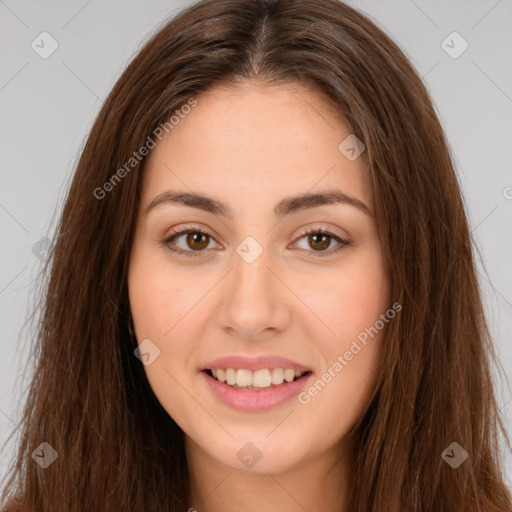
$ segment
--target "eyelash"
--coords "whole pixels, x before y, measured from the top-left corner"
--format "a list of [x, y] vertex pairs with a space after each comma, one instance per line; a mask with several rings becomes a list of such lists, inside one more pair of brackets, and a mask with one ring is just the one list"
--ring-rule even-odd
[[[185, 250], [170, 246], [175, 239], [184, 234], [195, 234], [199, 233], [207, 236], [212, 239], [215, 239], [210, 233], [200, 228], [193, 228], [187, 227], [179, 231], [174, 232], [165, 238], [162, 242], [170, 251], [188, 257], [192, 257], [203, 256], [205, 250]], [[306, 228], [297, 240], [310, 235], [324, 234], [329, 236], [338, 242], [339, 244], [334, 250], [330, 249], [319, 251], [306, 251], [314, 254], [314, 257], [325, 257], [337, 253], [346, 247], [351, 245], [351, 242], [342, 239], [327, 229], [326, 230], [322, 226], [315, 228]]]

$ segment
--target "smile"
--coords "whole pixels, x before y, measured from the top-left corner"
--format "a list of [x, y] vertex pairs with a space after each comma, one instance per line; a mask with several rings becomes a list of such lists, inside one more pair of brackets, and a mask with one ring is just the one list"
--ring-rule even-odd
[[235, 389], [258, 390], [263, 389], [269, 389], [280, 385], [284, 382], [291, 382], [298, 379], [308, 372], [304, 371], [299, 371], [289, 368], [265, 368], [254, 371], [242, 368], [237, 369], [233, 368], [220, 368], [216, 369], [208, 369], [209, 374], [218, 381], [226, 384]]
[[200, 373], [206, 381], [215, 398], [232, 409], [255, 412], [269, 410], [289, 401], [303, 390], [307, 381], [312, 375], [312, 371], [298, 371], [290, 369], [276, 368], [266, 368], [253, 371], [242, 368], [218, 368], [202, 370]]

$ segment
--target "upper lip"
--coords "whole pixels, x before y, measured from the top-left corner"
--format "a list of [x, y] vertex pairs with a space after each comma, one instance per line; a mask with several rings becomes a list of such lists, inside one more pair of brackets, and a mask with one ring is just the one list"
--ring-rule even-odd
[[255, 357], [250, 357], [239, 355], [222, 356], [214, 360], [205, 365], [201, 370], [214, 369], [224, 369], [228, 368], [241, 369], [239, 368], [252, 370], [252, 371], [269, 368], [281, 368], [285, 369], [290, 368], [299, 371], [311, 371], [311, 369], [301, 364], [286, 358], [274, 355], [263, 355]]

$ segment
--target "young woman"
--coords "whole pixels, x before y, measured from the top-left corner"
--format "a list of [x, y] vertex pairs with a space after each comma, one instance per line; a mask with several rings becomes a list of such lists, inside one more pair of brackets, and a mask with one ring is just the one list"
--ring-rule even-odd
[[36, 353], [37, 366], [20, 427], [23, 432], [16, 461], [3, 493], [3, 511], [160, 511], [318, 510], [346, 512], [510, 512], [512, 505], [499, 462], [498, 437], [502, 427], [491, 380], [492, 347], [480, 299], [466, 214], [445, 137], [422, 80], [395, 44], [366, 17], [337, 0], [202, 0], [173, 19], [146, 44], [115, 85], [93, 126], [68, 194], [56, 235]]

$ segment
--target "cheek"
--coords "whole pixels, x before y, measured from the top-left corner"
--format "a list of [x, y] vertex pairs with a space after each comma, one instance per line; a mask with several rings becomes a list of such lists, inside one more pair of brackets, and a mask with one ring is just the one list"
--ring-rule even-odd
[[177, 421], [189, 421], [190, 397], [183, 386], [187, 381], [192, 368], [188, 363], [191, 359], [192, 346], [186, 335], [194, 336], [188, 331], [195, 328], [192, 315], [186, 315], [197, 298], [192, 302], [191, 292], [185, 281], [179, 279], [176, 273], [171, 274], [163, 263], [151, 259], [150, 255], [145, 256], [142, 250], [133, 255], [130, 264], [128, 283], [130, 304], [136, 336], [139, 343], [148, 338], [158, 347], [159, 355], [150, 364], [143, 367], [150, 386], [161, 405]]
[[327, 371], [316, 380], [311, 381], [310, 385], [300, 397], [304, 415], [313, 423], [311, 430], [317, 432], [321, 432], [327, 444], [333, 444], [346, 436], [362, 416], [369, 402], [377, 381], [377, 374], [372, 369], [378, 358], [379, 348], [376, 344], [357, 355], [338, 373], [332, 367], [327, 380]]
[[[338, 304], [332, 304], [332, 315], [326, 318], [335, 334], [317, 338], [317, 348], [321, 354], [322, 363], [318, 373], [308, 384], [304, 391], [299, 397], [299, 402], [314, 425], [313, 430], [322, 431], [326, 441], [334, 442], [347, 434], [363, 414], [375, 389], [379, 367], [381, 363], [387, 327], [386, 322], [381, 327], [380, 315], [385, 313], [387, 305], [377, 300], [369, 301], [367, 292], [354, 293], [346, 300], [338, 295]], [[378, 321], [381, 328], [375, 327]]]
[[[375, 385], [388, 323], [392, 321], [386, 314], [390, 310], [389, 281], [384, 271], [381, 259], [375, 256], [378, 252], [358, 253], [358, 257], [347, 261], [345, 266], [337, 274], [335, 279], [321, 280], [313, 293], [309, 293], [309, 304], [328, 328], [312, 329], [311, 332], [322, 359], [321, 372], [306, 390], [301, 403], [311, 403], [320, 410], [329, 410], [329, 418], [337, 425], [346, 427], [358, 418], [366, 406]], [[383, 314], [386, 321], [381, 320]]]
[[135, 252], [131, 260], [128, 281], [130, 305], [138, 340], [146, 337], [165, 340], [171, 329], [184, 318], [193, 303], [194, 296], [192, 287], [187, 285], [186, 280], [180, 279], [179, 274], [175, 272], [170, 272], [164, 260], [153, 258], [151, 254], [146, 254], [142, 248], [139, 252]]
[[350, 342], [366, 329], [370, 328], [390, 306], [389, 282], [377, 250], [372, 250], [367, 252], [360, 252], [345, 261], [343, 267], [316, 280], [315, 286], [309, 286], [308, 296], [308, 304], [329, 329], [318, 330], [323, 334], [317, 344], [324, 346], [326, 352], [330, 354], [348, 349]]

